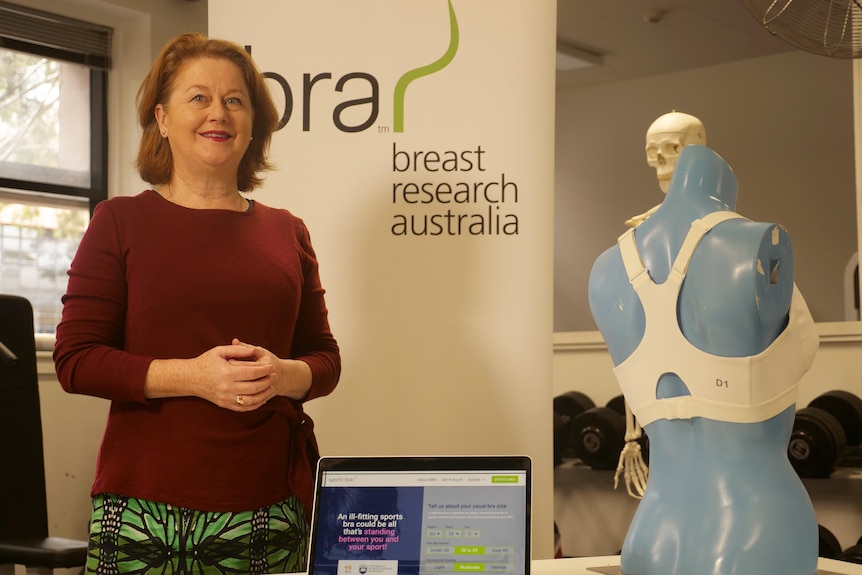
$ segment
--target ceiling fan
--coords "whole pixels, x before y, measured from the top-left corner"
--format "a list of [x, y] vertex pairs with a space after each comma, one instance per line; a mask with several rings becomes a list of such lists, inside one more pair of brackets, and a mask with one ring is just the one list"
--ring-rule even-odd
[[862, 54], [862, 0], [741, 0], [749, 12], [771, 33], [798, 48], [815, 54], [837, 58], [859, 58]]

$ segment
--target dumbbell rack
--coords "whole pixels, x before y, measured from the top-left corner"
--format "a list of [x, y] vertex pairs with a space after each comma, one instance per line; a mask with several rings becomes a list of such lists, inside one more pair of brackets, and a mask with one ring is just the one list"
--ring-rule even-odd
[[829, 478], [802, 478], [814, 506], [818, 523], [834, 534], [840, 549], [846, 550], [862, 541], [862, 467], [837, 467]]
[[792, 434], [788, 448], [788, 455], [793, 466], [801, 477], [828, 477], [839, 467], [862, 467], [862, 398], [846, 390], [833, 390], [822, 394], [812, 400], [807, 406], [797, 410]]
[[[595, 470], [576, 459], [566, 459], [554, 470], [554, 516], [561, 535], [561, 546], [565, 556], [588, 556], [613, 555], [619, 551], [638, 503], [627, 494], [624, 487], [613, 490], [613, 470]], [[854, 545], [862, 533], [862, 468], [839, 467], [830, 478], [802, 478], [812, 502], [818, 522], [830, 529], [844, 549]]]
[[[613, 476], [624, 430], [622, 396], [614, 397], [605, 407], [596, 407], [591, 398], [582, 392], [571, 391], [554, 398], [555, 520], [560, 532], [563, 553], [570, 556], [597, 556], [618, 553], [637, 506], [637, 501], [627, 495], [625, 489], [613, 491]], [[808, 406], [798, 410], [787, 454], [809, 493], [821, 531], [825, 529], [839, 551], [862, 543], [862, 403], [862, 399], [848, 391], [834, 390], [822, 394], [810, 402]], [[641, 445], [646, 456], [649, 448], [647, 441]], [[589, 530], [578, 528], [586, 523], [595, 527]]]

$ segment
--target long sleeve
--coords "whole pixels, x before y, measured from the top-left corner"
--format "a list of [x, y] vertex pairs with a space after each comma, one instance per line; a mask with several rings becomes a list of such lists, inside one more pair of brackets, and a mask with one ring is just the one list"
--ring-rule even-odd
[[320, 282], [317, 259], [307, 229], [303, 225], [303, 232], [300, 236], [300, 249], [303, 255], [303, 275], [305, 279], [302, 290], [302, 300], [297, 319], [292, 352], [293, 358], [303, 360], [310, 366], [312, 373], [312, 385], [304, 401], [327, 395], [333, 391], [339, 379], [341, 367], [339, 348], [330, 330], [328, 322], [328, 313], [323, 296], [324, 292]]
[[57, 330], [54, 358], [57, 374], [62, 387], [68, 392], [90, 395], [114, 400], [146, 402], [143, 390], [147, 370], [152, 358], [128, 353], [124, 350], [125, 324], [128, 290], [124, 272], [125, 266], [122, 241], [113, 212], [103, 203], [98, 205], [70, 269], [67, 292], [63, 298], [63, 315]]

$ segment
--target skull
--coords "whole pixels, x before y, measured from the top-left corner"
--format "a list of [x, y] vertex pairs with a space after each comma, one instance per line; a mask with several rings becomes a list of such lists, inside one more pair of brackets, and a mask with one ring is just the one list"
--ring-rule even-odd
[[650, 125], [646, 137], [646, 154], [648, 164], [655, 169], [662, 192], [666, 194], [679, 154], [684, 146], [693, 144], [706, 145], [705, 129], [699, 119], [688, 114], [674, 111], [661, 116]]

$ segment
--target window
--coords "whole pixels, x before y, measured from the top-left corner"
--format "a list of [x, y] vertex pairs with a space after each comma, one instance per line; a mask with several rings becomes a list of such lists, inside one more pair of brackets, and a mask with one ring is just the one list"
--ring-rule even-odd
[[66, 288], [67, 271], [96, 203], [107, 197], [107, 114], [106, 95], [107, 73], [110, 64], [111, 28], [56, 15], [0, 0], [0, 291], [27, 297], [33, 305], [36, 333], [54, 333], [62, 307], [60, 299]]

